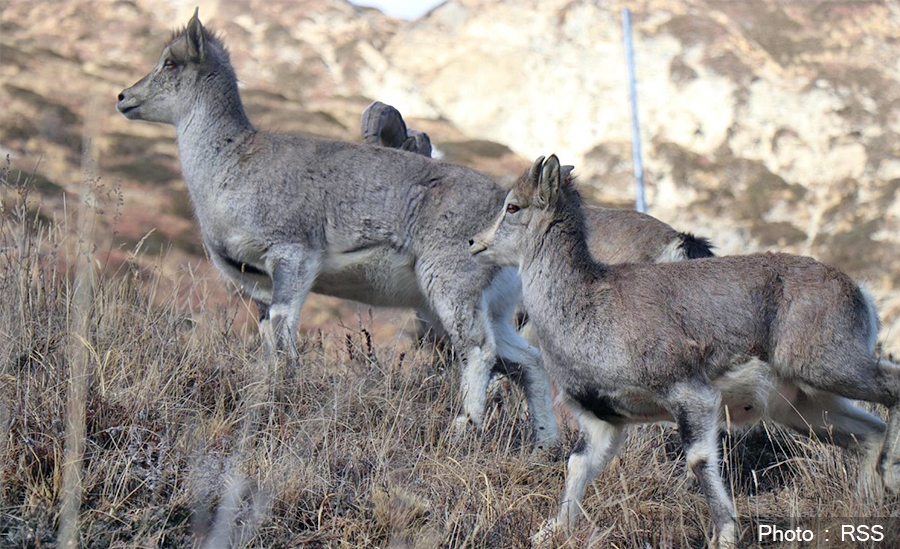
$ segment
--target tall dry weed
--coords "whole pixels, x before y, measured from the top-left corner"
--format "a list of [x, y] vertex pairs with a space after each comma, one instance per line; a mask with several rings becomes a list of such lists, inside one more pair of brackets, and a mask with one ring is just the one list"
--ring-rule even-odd
[[[0, 547], [58, 547], [69, 535], [82, 547], [124, 548], [321, 547], [349, 548], [528, 547], [530, 535], [555, 511], [566, 469], [561, 456], [532, 456], [528, 448], [529, 430], [521, 392], [513, 383], [496, 383], [483, 433], [456, 440], [449, 431], [459, 403], [458, 372], [436, 353], [401, 341], [380, 347], [372, 343], [370, 319], [360, 318], [338, 331], [305, 333], [302, 372], [279, 372], [259, 353], [254, 335], [233, 323], [244, 302], [201, 303], [202, 315], [179, 303], [177, 288], [166, 289], [145, 277], [136, 262], [110, 274], [70, 220], [44, 217], [25, 177], [10, 173], [8, 166], [2, 171], [3, 207], [0, 217], [0, 481]], [[562, 547], [678, 548], [704, 546], [710, 527], [705, 501], [684, 475], [675, 431], [655, 424], [633, 430], [622, 452], [592, 486], [585, 500], [585, 519], [571, 540], [558, 540]], [[856, 459], [834, 449], [769, 427], [727, 437], [725, 467], [743, 527], [762, 520], [786, 525], [797, 516], [897, 516], [896, 501], [869, 503], [856, 491]], [[115, 217], [116, 192], [96, 184], [94, 215]], [[202, 288], [209, 282], [185, 276], [183, 283]], [[92, 282], [87, 295], [77, 290], [87, 274]], [[567, 452], [575, 433], [566, 428], [563, 446]], [[74, 378], [82, 379], [82, 393], [73, 395]], [[78, 475], [67, 474], [75, 458]], [[86, 254], [77, 270], [79, 248]]]

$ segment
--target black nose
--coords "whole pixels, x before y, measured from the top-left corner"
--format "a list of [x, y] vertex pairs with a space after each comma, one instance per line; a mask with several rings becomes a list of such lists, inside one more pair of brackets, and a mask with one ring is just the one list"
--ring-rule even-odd
[[118, 96], [118, 101], [121, 101], [125, 99], [124, 93], [119, 93]]
[[474, 240], [472, 239], [469, 240], [469, 245], [472, 246], [474, 244]]

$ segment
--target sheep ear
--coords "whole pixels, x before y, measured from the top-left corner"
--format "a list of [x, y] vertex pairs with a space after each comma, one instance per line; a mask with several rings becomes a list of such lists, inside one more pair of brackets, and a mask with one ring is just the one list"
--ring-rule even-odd
[[555, 155], [551, 155], [543, 164], [540, 175], [537, 192], [537, 204], [544, 208], [549, 209], [555, 207], [557, 202], [561, 181], [561, 167], [558, 159]]
[[192, 57], [202, 62], [205, 57], [205, 38], [204, 29], [199, 19], [199, 7], [197, 7], [192, 17], [187, 26], [186, 32], [187, 40], [189, 47], [189, 51]]
[[545, 157], [540, 155], [534, 162], [529, 172], [528, 177], [533, 184], [537, 185], [540, 177], [542, 167]]

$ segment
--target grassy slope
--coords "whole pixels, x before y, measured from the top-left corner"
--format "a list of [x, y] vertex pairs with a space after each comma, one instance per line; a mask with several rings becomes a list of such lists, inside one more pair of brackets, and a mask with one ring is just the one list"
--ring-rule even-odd
[[[253, 331], [233, 322], [246, 305], [237, 299], [193, 317], [141, 281], [139, 268], [108, 277], [92, 267], [71, 268], [80, 245], [91, 256], [91, 221], [98, 211], [86, 210], [69, 231], [36, 224], [22, 205], [25, 193], [4, 183], [4, 206], [0, 236], [0, 430], [0, 547], [56, 547], [61, 521], [67, 430], [71, 449], [83, 445], [80, 481], [69, 485], [81, 491], [78, 535], [84, 547], [226, 547], [228, 542], [247, 547], [522, 547], [555, 508], [565, 477], [561, 455], [532, 456], [527, 449], [528, 427], [519, 390], [507, 382], [497, 383], [483, 434], [455, 441], [448, 432], [460, 401], [456, 371], [434, 352], [405, 343], [372, 346], [370, 321], [361, 318], [358, 327], [307, 334], [301, 372], [284, 372], [259, 356]], [[565, 547], [700, 547], [709, 529], [707, 508], [698, 490], [685, 481], [672, 429], [651, 426], [632, 433], [621, 454], [593, 485], [585, 501], [587, 518]], [[793, 516], [885, 516], [897, 513], [895, 503], [865, 507], [855, 488], [856, 459], [814, 442], [756, 431], [748, 441], [730, 439], [726, 470], [744, 526], [755, 517], [785, 523]], [[561, 454], [571, 447], [575, 434], [566, 429]], [[77, 286], [91, 272], [95, 284]], [[219, 282], [194, 280], [197, 287]]]

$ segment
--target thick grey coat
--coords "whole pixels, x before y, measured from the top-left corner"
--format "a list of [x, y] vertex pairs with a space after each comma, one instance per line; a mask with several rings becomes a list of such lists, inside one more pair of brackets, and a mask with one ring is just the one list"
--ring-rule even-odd
[[[667, 224], [651, 216], [632, 210], [585, 206], [584, 212], [588, 246], [592, 255], [597, 261], [610, 264], [644, 262], [667, 262], [710, 257], [714, 255], [709, 240], [675, 230]], [[406, 150], [431, 158], [431, 140], [427, 134], [408, 127], [398, 109], [379, 101], [374, 101], [364, 111], [361, 117], [361, 135], [365, 143]], [[563, 177], [571, 179], [572, 166], [563, 166]]]
[[[651, 216], [631, 210], [585, 206], [584, 211], [588, 247], [592, 257], [597, 261], [609, 264], [654, 262], [670, 262], [709, 257], [713, 257], [712, 246], [707, 239], [677, 231], [667, 224]], [[425, 156], [431, 157], [431, 143], [427, 134], [408, 128], [399, 111], [394, 107], [376, 100], [365, 109], [361, 118], [361, 132], [364, 142], [394, 148], [404, 148]], [[530, 323], [526, 321], [519, 332], [533, 345], [538, 345], [537, 337]], [[433, 335], [443, 333], [439, 326], [430, 326], [426, 320], [420, 318], [420, 337], [430, 330]], [[573, 166], [563, 166], [563, 176], [571, 183]], [[498, 193], [505, 196], [505, 192], [498, 189]]]
[[470, 169], [447, 163], [433, 162], [417, 154], [380, 147], [256, 131], [247, 118], [239, 96], [236, 76], [222, 42], [203, 27], [195, 13], [187, 27], [173, 36], [152, 72], [119, 95], [118, 110], [129, 119], [174, 124], [182, 168], [206, 249], [215, 265], [268, 311], [261, 327], [269, 346], [298, 360], [295, 339], [302, 305], [310, 291], [377, 305], [415, 308], [442, 325], [464, 362], [462, 386], [465, 412], [458, 424], [481, 423], [489, 374], [497, 356], [523, 365], [526, 390], [538, 445], [555, 441], [556, 431], [549, 386], [537, 351], [515, 333], [510, 318], [520, 296], [516, 271], [474, 263], [467, 251], [466, 242], [502, 203], [502, 193], [492, 180]]
[[[625, 425], [636, 422], [673, 421], [678, 423], [689, 463], [709, 501], [721, 548], [736, 543], [734, 510], [719, 473], [718, 425], [726, 413], [735, 424], [766, 416], [795, 429], [868, 454], [870, 464], [876, 463], [883, 485], [895, 493], [900, 487], [900, 368], [872, 355], [880, 323], [870, 298], [846, 274], [808, 258], [782, 254], [765, 254], [704, 259], [676, 263], [609, 265], [596, 262], [589, 251], [580, 197], [564, 176], [555, 155], [545, 162], [540, 157], [528, 176], [517, 182], [492, 226], [474, 238], [470, 251], [485, 264], [520, 266], [524, 303], [538, 334], [546, 366], [563, 399], [578, 415], [584, 437], [571, 456], [560, 514], [549, 528], [572, 526], [587, 485], [616, 452]], [[853, 398], [886, 405], [890, 413], [889, 424], [851, 404]]]
[[587, 233], [587, 243], [591, 256], [597, 261], [609, 264], [651, 262], [649, 263], [668, 262], [713, 257], [712, 246], [709, 240], [676, 230], [667, 224], [651, 216], [632, 210], [614, 209], [591, 206], [585, 206], [583, 211]]

